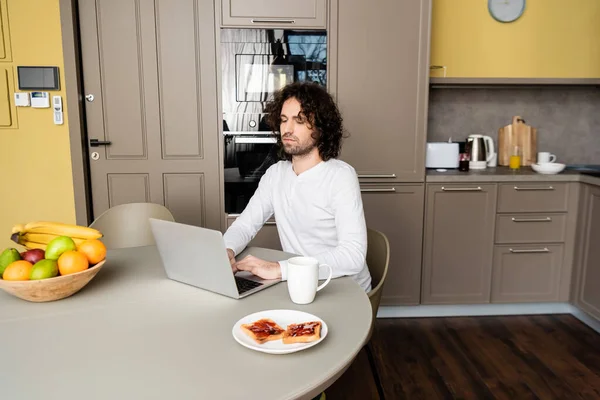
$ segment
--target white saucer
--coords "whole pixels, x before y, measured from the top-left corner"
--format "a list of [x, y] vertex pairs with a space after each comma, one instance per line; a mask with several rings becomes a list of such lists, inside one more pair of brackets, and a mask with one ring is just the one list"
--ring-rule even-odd
[[[305, 312], [293, 310], [267, 310], [248, 315], [242, 318], [233, 326], [232, 333], [235, 340], [243, 346], [256, 351], [272, 354], [287, 354], [307, 349], [316, 345], [325, 339], [328, 332], [328, 328], [325, 322], [321, 318]], [[315, 321], [319, 321], [322, 325], [320, 337], [317, 341], [306, 343], [283, 344], [282, 340], [270, 341], [263, 344], [259, 344], [242, 331], [241, 325], [251, 323], [263, 318], [270, 318], [285, 330], [288, 324]]]

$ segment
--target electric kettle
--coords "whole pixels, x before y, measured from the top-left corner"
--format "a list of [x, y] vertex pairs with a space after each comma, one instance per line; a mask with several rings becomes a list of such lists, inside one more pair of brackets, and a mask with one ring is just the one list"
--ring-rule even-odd
[[472, 169], [484, 169], [488, 166], [496, 166], [497, 159], [493, 139], [489, 136], [477, 134], [468, 135], [465, 148], [470, 157], [469, 168]]

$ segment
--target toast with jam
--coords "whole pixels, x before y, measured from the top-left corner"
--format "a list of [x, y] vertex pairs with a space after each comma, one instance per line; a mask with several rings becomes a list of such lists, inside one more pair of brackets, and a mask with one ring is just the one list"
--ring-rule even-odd
[[284, 331], [285, 330], [272, 320], [267, 318], [264, 318], [249, 324], [242, 324], [241, 327], [242, 331], [252, 338], [255, 341], [259, 344], [265, 343], [269, 341], [278, 340], [282, 338]]
[[320, 339], [321, 327], [322, 327], [321, 322], [317, 321], [312, 321], [296, 324], [291, 324], [287, 326], [287, 328], [283, 334], [282, 340], [284, 344], [303, 343], [307, 343], [315, 341]]

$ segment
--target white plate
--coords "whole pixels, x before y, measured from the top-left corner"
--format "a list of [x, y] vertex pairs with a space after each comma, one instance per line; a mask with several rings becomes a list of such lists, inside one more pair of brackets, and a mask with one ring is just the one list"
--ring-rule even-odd
[[[239, 320], [233, 327], [232, 332], [234, 339], [242, 345], [250, 349], [271, 354], [287, 354], [307, 349], [316, 345], [326, 338], [328, 332], [328, 328], [325, 322], [321, 318], [305, 312], [293, 310], [267, 310], [248, 315]], [[282, 340], [270, 341], [263, 344], [259, 344], [242, 331], [241, 325], [251, 323], [263, 318], [270, 318], [285, 330], [289, 324], [316, 321], [321, 322], [322, 326], [319, 340], [308, 343], [283, 344]]]

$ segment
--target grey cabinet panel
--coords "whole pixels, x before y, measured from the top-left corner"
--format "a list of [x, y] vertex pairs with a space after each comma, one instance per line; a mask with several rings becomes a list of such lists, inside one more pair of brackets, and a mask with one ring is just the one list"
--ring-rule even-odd
[[498, 198], [498, 212], [563, 212], [568, 210], [568, 197], [569, 187], [568, 183], [560, 183], [526, 182], [520, 183], [510, 184], [500, 184]]
[[579, 306], [586, 311], [600, 320], [600, 213], [600, 187], [589, 187], [587, 194], [586, 208], [584, 211], [587, 215], [587, 225], [585, 235], [582, 262], [582, 274], [580, 282]]
[[205, 183], [204, 174], [199, 173], [183, 174], [176, 173], [174, 174], [164, 174], [163, 178], [164, 192], [164, 204], [171, 212], [177, 222], [198, 226], [206, 226], [206, 214], [207, 210], [205, 190]]
[[314, 28], [326, 28], [327, 0], [221, 0], [221, 20], [222, 26], [244, 27], [288, 27], [293, 29], [301, 27]]
[[494, 252], [491, 299], [493, 303], [516, 302], [557, 301], [559, 296], [559, 288], [561, 267], [563, 260], [563, 244], [540, 244], [538, 245], [508, 245], [496, 246]]
[[150, 202], [150, 191], [149, 174], [137, 173], [112, 173], [107, 175], [108, 193], [109, 205], [112, 207], [122, 204], [141, 202]]
[[156, 28], [158, 67], [160, 114], [162, 150], [162, 157], [166, 159], [187, 158], [202, 158], [204, 152], [202, 140], [202, 108], [201, 104], [202, 83], [201, 64], [195, 61], [201, 59], [199, 40], [190, 32], [198, 32], [199, 17], [195, 10], [195, 0], [157, 0], [156, 4], [158, 15]]
[[428, 51], [430, 0], [416, 0], [408, 1], [386, 0], [367, 1], [361, 0], [342, 0], [337, 7], [336, 29], [332, 32], [332, 75], [331, 82], [342, 113], [349, 136], [344, 142], [341, 157], [356, 169], [361, 181], [422, 182], [424, 178], [424, 153], [428, 99]]
[[391, 249], [389, 269], [382, 295], [381, 305], [411, 305], [418, 304], [420, 299], [420, 290], [424, 201], [424, 185], [417, 185], [362, 184], [361, 189], [366, 221], [368, 227], [381, 231], [388, 237]]
[[496, 222], [496, 231], [495, 242], [499, 244], [504, 243], [539, 243], [564, 242], [566, 232], [567, 214], [548, 214], [537, 213], [533, 214], [498, 214]]
[[423, 261], [422, 304], [485, 303], [490, 302], [490, 291], [497, 189], [495, 184], [479, 185], [439, 185], [429, 184], [427, 188]]
[[[265, 224], [253, 239], [248, 245], [247, 247], [261, 247], [265, 248], [278, 250], [282, 250], [281, 243], [278, 233], [276, 224], [274, 219], [271, 219]], [[227, 216], [227, 229], [234, 222], [237, 217], [235, 216]]]

